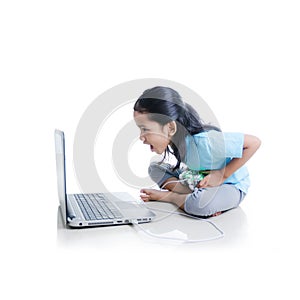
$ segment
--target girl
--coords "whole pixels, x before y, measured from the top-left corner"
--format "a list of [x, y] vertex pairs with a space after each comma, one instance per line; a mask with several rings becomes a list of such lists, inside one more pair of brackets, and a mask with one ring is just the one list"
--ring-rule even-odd
[[[165, 191], [152, 189], [141, 189], [141, 199], [145, 201], [156, 200], [170, 202], [175, 204], [189, 214], [205, 217], [216, 216], [222, 212], [236, 207], [240, 204], [247, 192], [250, 183], [247, 169], [244, 165], [256, 151], [259, 147], [261, 142], [256, 136], [238, 133], [222, 133], [219, 128], [209, 125], [203, 124], [198, 114], [192, 106], [183, 102], [179, 93], [170, 88], [158, 86], [147, 90], [139, 97], [134, 106], [134, 117], [136, 124], [140, 129], [140, 139], [144, 144], [149, 145], [150, 149], [158, 154], [164, 154], [164, 160], [168, 154], [173, 154], [176, 159], [175, 167], [165, 163], [151, 163], [149, 169], [149, 174], [152, 180], [157, 183], [159, 187], [167, 189]], [[183, 173], [182, 162], [186, 165], [189, 170], [198, 171], [206, 171], [206, 175], [193, 190], [186, 185], [178, 182], [179, 176]]]

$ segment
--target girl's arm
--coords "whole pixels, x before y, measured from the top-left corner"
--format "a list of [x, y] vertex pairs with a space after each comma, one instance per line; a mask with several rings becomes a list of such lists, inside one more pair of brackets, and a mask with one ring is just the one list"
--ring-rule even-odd
[[220, 185], [229, 177], [249, 160], [261, 145], [261, 142], [256, 136], [244, 134], [244, 138], [243, 153], [241, 158], [233, 158], [223, 169], [211, 171], [209, 175], [208, 175], [199, 183], [198, 187], [216, 186]]

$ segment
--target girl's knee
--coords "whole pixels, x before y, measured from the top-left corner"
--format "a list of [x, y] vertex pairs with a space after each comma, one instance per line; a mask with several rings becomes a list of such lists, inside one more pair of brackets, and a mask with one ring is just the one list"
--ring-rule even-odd
[[161, 182], [163, 177], [164, 177], [165, 171], [162, 166], [157, 163], [151, 163], [149, 167], [148, 168], [148, 173], [150, 177], [155, 183], [159, 183]]
[[152, 162], [148, 168], [148, 173], [151, 179], [160, 186], [168, 179], [172, 177], [178, 177], [178, 175], [176, 176], [174, 171], [172, 171], [172, 167], [169, 164], [163, 163]]

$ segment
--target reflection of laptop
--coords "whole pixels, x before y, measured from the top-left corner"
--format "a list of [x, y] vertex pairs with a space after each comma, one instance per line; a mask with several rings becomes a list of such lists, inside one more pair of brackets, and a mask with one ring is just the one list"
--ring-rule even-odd
[[148, 209], [144, 203], [140, 203], [137, 201], [127, 193], [106, 193], [84, 194], [66, 194], [66, 178], [65, 155], [65, 143], [64, 132], [55, 129], [56, 168], [57, 172], [58, 191], [61, 211], [65, 225], [67, 224], [72, 227], [84, 227], [97, 226], [114, 225], [129, 224], [133, 222], [137, 222], [139, 223], [151, 221], [156, 215]]

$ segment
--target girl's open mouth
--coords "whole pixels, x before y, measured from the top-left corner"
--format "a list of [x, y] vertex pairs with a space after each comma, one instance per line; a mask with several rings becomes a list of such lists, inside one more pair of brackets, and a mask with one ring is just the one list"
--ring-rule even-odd
[[150, 146], [150, 149], [153, 153], [154, 149], [154, 148], [151, 144]]

